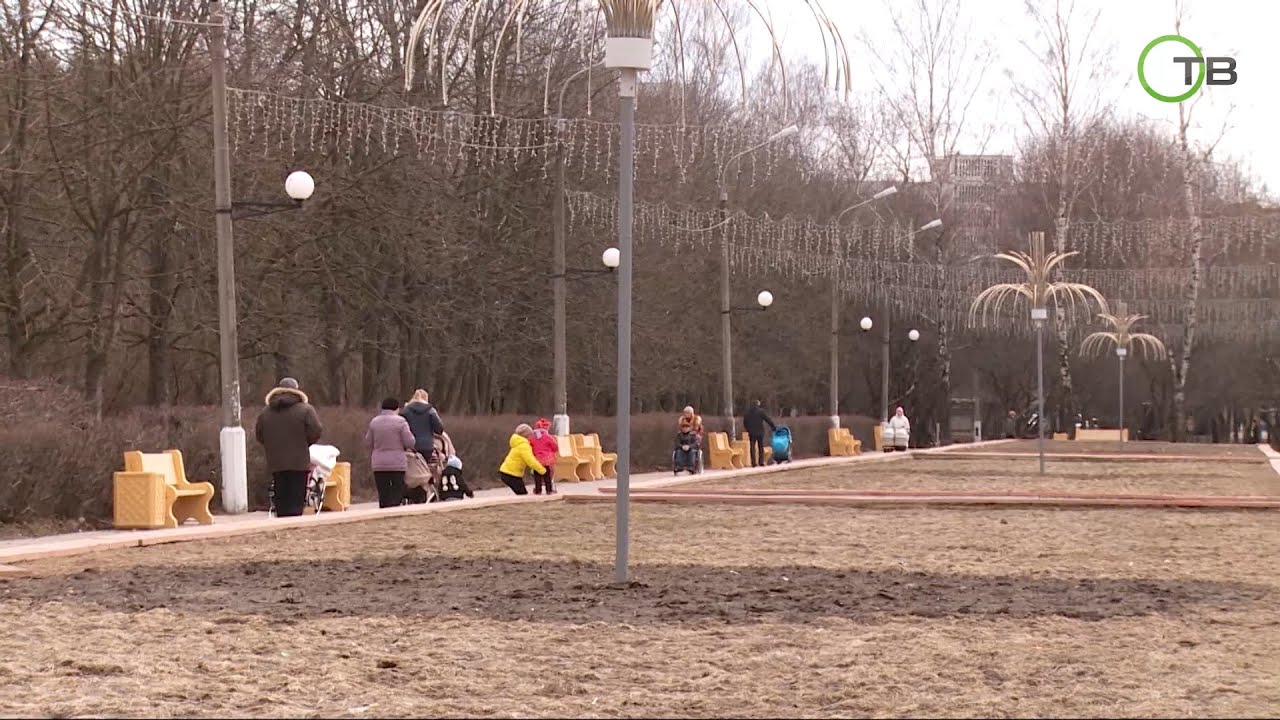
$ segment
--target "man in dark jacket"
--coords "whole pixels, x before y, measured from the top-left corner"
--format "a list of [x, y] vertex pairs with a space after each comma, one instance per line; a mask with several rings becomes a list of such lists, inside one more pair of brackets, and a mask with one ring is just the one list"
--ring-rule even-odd
[[257, 441], [264, 447], [268, 469], [272, 476], [272, 499], [277, 517], [298, 516], [303, 514], [306, 492], [306, 484], [311, 462], [309, 448], [321, 438], [322, 428], [316, 412], [294, 378], [284, 378], [265, 398], [266, 408], [258, 415], [255, 431]]
[[764, 454], [763, 449], [765, 426], [769, 427], [770, 431], [777, 430], [774, 422], [762, 406], [762, 402], [757, 399], [747, 410], [744, 415], [744, 426], [749, 436], [749, 451], [751, 458], [751, 467], [764, 466]]

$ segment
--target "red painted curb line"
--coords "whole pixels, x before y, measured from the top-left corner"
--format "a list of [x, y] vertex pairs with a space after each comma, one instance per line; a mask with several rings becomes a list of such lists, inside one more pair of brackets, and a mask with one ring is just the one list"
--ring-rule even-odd
[[[1264, 456], [1253, 458], [1234, 456], [1151, 455], [1124, 454], [1046, 453], [1045, 460], [1109, 462], [1203, 462], [1237, 464], [1262, 464], [1268, 459]], [[1002, 459], [1035, 459], [1040, 456], [1036, 453], [1021, 453], [973, 452], [957, 451], [950, 453], [937, 453], [930, 455], [912, 455], [917, 458], [944, 458], [948, 460], [967, 459], [985, 460]]]
[[[1171, 496], [1165, 499], [1133, 499], [1098, 497], [1007, 497], [976, 495], [962, 497], [880, 496], [838, 497], [807, 495], [774, 496], [665, 494], [642, 494], [632, 498], [637, 502], [687, 504], [714, 503], [750, 505], [787, 504], [852, 506], [953, 505], [1091, 507], [1209, 508], [1220, 509], [1280, 509], [1280, 500], [1246, 502], [1209, 500], [1200, 498]], [[612, 503], [612, 498], [602, 495], [592, 496], [585, 495], [566, 498], [569, 503]]]
[[[637, 488], [631, 492], [641, 495], [667, 494], [716, 496], [725, 495], [759, 496], [763, 497], [782, 496], [849, 497], [947, 497], [970, 498], [974, 497], [1015, 498], [1051, 498], [1143, 500], [1166, 500], [1170, 498], [1241, 502], [1280, 502], [1280, 496], [1196, 495], [1189, 496], [1158, 494], [1136, 494], [1114, 493], [1095, 494], [1063, 492], [1033, 492], [1029, 491], [987, 492], [937, 490], [923, 491], [847, 490], [820, 488], [798, 488], [786, 489], [764, 488], [677, 488], [663, 489]], [[616, 492], [610, 488], [601, 488], [600, 493], [612, 496]]]

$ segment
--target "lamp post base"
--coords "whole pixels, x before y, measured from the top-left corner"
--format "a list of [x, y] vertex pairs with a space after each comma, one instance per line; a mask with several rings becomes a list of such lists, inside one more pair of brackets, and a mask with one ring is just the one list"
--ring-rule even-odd
[[570, 435], [570, 419], [568, 415], [555, 414], [552, 420], [552, 434], [556, 436], [563, 437]]
[[222, 480], [222, 491], [221, 504], [224, 511], [230, 514], [242, 514], [248, 511], [247, 455], [246, 444], [246, 433], [242, 427], [223, 427], [219, 437], [220, 443]]
[[833, 415], [828, 417], [829, 423], [832, 428], [840, 428], [840, 415]]

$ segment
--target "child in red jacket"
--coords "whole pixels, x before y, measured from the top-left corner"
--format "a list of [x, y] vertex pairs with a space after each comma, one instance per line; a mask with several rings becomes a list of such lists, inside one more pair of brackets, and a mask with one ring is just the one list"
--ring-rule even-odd
[[554, 435], [550, 431], [550, 422], [545, 418], [541, 418], [535, 423], [534, 432], [530, 438], [533, 454], [546, 470], [544, 474], [534, 473], [534, 494], [542, 494], [544, 481], [545, 483], [547, 495], [555, 493], [552, 476], [552, 471], [558, 451], [558, 443]]

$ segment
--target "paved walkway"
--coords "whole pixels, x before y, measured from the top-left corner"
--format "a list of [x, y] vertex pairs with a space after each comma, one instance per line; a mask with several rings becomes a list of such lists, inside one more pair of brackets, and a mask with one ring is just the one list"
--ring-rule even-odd
[[1276, 473], [1280, 475], [1280, 453], [1274, 449], [1268, 444], [1258, 444], [1257, 447], [1267, 458], [1271, 466]]
[[[293, 518], [271, 518], [264, 511], [237, 515], [217, 515], [213, 525], [186, 525], [180, 528], [149, 530], [105, 530], [0, 541], [0, 578], [17, 570], [4, 564], [47, 558], [71, 556], [106, 550], [231, 537], [290, 529], [499, 506], [560, 501], [566, 495], [596, 495], [602, 486], [614, 487], [614, 480], [558, 484], [559, 496], [515, 496], [506, 488], [478, 490], [474, 499], [380, 509], [375, 502], [358, 503], [339, 513], [324, 513]], [[667, 472], [637, 474], [631, 477], [632, 487], [658, 488], [712, 479], [742, 477], [809, 468], [860, 462], [884, 462], [920, 453], [944, 452], [974, 446], [971, 444], [887, 454], [872, 452], [853, 457], [804, 459], [781, 465], [733, 470], [707, 470], [696, 476], [686, 475], [674, 476]], [[990, 441], [982, 444], [1000, 443], [1006, 441]]]

